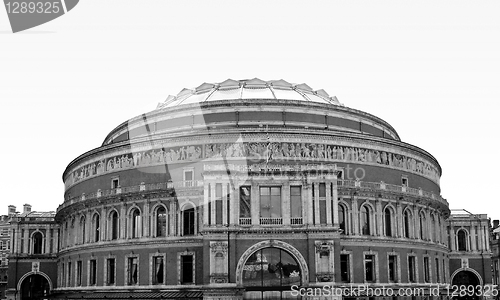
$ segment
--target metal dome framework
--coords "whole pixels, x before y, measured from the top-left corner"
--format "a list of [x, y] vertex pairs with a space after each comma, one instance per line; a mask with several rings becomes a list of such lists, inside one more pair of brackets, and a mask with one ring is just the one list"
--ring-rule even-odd
[[343, 106], [335, 96], [330, 96], [324, 89], [314, 90], [305, 83], [299, 84], [292, 84], [282, 79], [278, 80], [264, 81], [257, 78], [248, 80], [238, 80], [228, 79], [220, 83], [204, 83], [193, 89], [184, 88], [175, 96], [169, 95], [163, 103], [159, 103], [156, 109], [161, 109], [173, 107], [181, 105], [198, 103], [210, 101], [245, 99], [270, 99], [274, 100], [279, 99], [304, 101]]

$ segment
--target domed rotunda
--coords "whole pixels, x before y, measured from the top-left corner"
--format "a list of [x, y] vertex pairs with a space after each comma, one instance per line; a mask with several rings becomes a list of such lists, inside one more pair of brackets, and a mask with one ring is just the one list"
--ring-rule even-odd
[[449, 279], [447, 236], [444, 223], [450, 212], [447, 201], [440, 196], [441, 167], [432, 155], [419, 147], [403, 142], [394, 128], [382, 119], [365, 112], [347, 107], [323, 90], [314, 90], [306, 84], [292, 84], [282, 80], [265, 81], [255, 78], [250, 80], [229, 80], [219, 83], [204, 83], [193, 89], [184, 89], [175, 96], [170, 96], [153, 111], [139, 115], [119, 125], [107, 135], [101, 146], [84, 153], [70, 162], [63, 174], [65, 188], [64, 201], [57, 210], [56, 219], [61, 225], [57, 292], [68, 297], [100, 299], [125, 297], [142, 299], [312, 299], [308, 292], [326, 287], [342, 289], [354, 285], [417, 288], [445, 282]]

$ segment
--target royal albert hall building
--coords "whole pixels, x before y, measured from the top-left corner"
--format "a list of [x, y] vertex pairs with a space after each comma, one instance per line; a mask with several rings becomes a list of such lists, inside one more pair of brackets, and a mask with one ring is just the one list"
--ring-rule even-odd
[[184, 89], [176, 96], [170, 96], [154, 110], [131, 119], [119, 125], [107, 135], [101, 146], [79, 156], [68, 165], [63, 175], [65, 187], [64, 202], [57, 209], [56, 219], [60, 226], [60, 248], [57, 261], [58, 277], [56, 292], [65, 297], [101, 299], [124, 296], [138, 299], [159, 298], [212, 299], [313, 299], [309, 292], [325, 287], [347, 287], [351, 285], [364, 285], [368, 287], [427, 287], [449, 281], [448, 246], [445, 220], [450, 213], [447, 201], [440, 196], [440, 165], [431, 154], [418, 147], [401, 141], [395, 129], [382, 119], [362, 111], [346, 107], [322, 90], [314, 90], [305, 84], [291, 84], [283, 80], [265, 81], [256, 78], [249, 80], [229, 80], [219, 83], [204, 83], [193, 89]]

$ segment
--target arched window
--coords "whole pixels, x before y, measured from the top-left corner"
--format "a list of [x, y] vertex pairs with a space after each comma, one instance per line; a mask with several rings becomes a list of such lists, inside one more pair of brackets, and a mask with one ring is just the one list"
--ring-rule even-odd
[[39, 232], [37, 232], [33, 234], [32, 238], [33, 250], [33, 254], [42, 254], [43, 244], [43, 237], [41, 233]]
[[346, 230], [347, 228], [347, 217], [346, 210], [344, 206], [339, 204], [338, 206], [339, 218], [339, 228], [341, 231], [342, 229], [341, 234], [347, 234]]
[[385, 234], [386, 236], [391, 237], [392, 235], [392, 212], [390, 208], [388, 207], [386, 207], [384, 211], [384, 216]]
[[93, 220], [92, 224], [93, 228], [94, 242], [99, 242], [100, 238], [100, 218], [99, 214], [95, 214], [93, 218]]
[[[303, 271], [298, 262], [290, 253], [285, 250], [273, 247], [271, 248], [265, 248], [258, 250], [248, 258], [243, 268], [242, 283], [246, 290], [252, 296], [247, 299], [291, 299], [286, 296], [285, 292], [290, 290], [293, 285], [300, 285], [302, 281]], [[320, 260], [330, 261], [329, 251], [322, 251], [320, 255]], [[322, 263], [321, 267], [329, 268], [328, 263]]]
[[156, 211], [156, 236], [159, 237], [163, 237], [167, 236], [168, 232], [167, 221], [167, 214], [166, 209], [162, 206], [160, 206]]
[[425, 239], [425, 230], [426, 222], [425, 217], [423, 213], [421, 213], [420, 216], [419, 220], [420, 230], [420, 239]]
[[467, 235], [465, 231], [466, 230], [460, 230], [457, 232], [458, 250], [459, 251], [467, 251]]
[[110, 231], [111, 236], [111, 240], [115, 240], [118, 239], [118, 235], [119, 231], [118, 222], [119, 221], [118, 217], [118, 213], [115, 211], [113, 211], [110, 216], [111, 232]]
[[362, 235], [369, 235], [371, 234], [370, 221], [370, 210], [368, 206], [366, 205], [365, 205], [361, 207], [360, 222], [360, 226]]
[[85, 243], [86, 239], [86, 220], [84, 216], [82, 216], [80, 220], [81, 239], [80, 243], [81, 242], [82, 244]]
[[183, 235], [194, 235], [195, 233], [195, 210], [192, 206], [191, 208], [185, 208], [182, 212], [182, 221], [183, 229], [182, 231]]
[[405, 210], [404, 213], [404, 237], [406, 238], [410, 238], [411, 236], [410, 231], [410, 227], [412, 223], [412, 217], [409, 211], [410, 210]]
[[141, 217], [140, 213], [138, 209], [134, 209], [131, 214], [131, 237], [134, 238], [138, 238], [141, 236], [142, 230]]

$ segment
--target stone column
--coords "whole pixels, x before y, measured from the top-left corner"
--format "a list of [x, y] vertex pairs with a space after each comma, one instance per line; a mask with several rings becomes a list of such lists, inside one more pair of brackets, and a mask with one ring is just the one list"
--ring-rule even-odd
[[374, 228], [374, 232], [371, 232], [372, 235], [381, 236], [385, 235], [383, 224], [383, 221], [385, 221], [384, 214], [382, 208], [382, 204], [380, 199], [377, 199], [375, 204], [376, 211], [374, 214], [374, 224], [376, 228]]
[[24, 231], [23, 244], [24, 242], [24, 253], [29, 253], [29, 228], [26, 228]]
[[222, 225], [227, 225], [227, 201], [229, 201], [228, 196], [228, 194], [227, 183], [222, 182], [224, 183], [221, 183], [222, 187], [222, 200], [221, 198], [222, 204]]
[[126, 227], [126, 210], [125, 203], [122, 203], [120, 209], [120, 218], [119, 226], [120, 230], [119, 233], [119, 237], [120, 239], [124, 239], [128, 236], [126, 236], [127, 232]]
[[451, 251], [456, 251], [456, 243], [455, 234], [455, 230], [453, 226], [450, 226], [450, 237], [451, 245], [448, 246], [450, 247]]
[[486, 251], [489, 252], [490, 252], [490, 245], [488, 235], [489, 237], [488, 232], [488, 227], [486, 226], [482, 227], [484, 228], [485, 236], [486, 240], [485, 241]]
[[430, 241], [434, 241], [433, 234], [433, 233], [435, 229], [433, 228], [432, 227], [432, 219], [431, 214], [429, 209], [428, 208], [425, 212], [426, 218], [427, 238], [427, 240]]
[[414, 212], [413, 214], [414, 224], [414, 238], [419, 239], [420, 239], [420, 216], [418, 206], [415, 205], [413, 208]]
[[319, 184], [315, 182], [314, 184], [313, 182], [314, 196], [314, 218], [315, 222], [314, 223], [315, 225], [320, 224], [320, 218], [319, 199]]
[[290, 225], [291, 212], [290, 205], [290, 184], [288, 179], [283, 185], [282, 202], [282, 211], [283, 225]]
[[16, 253], [17, 249], [17, 234], [18, 234], [16, 230], [15, 229], [11, 229], [11, 253]]
[[479, 251], [483, 251], [485, 249], [484, 246], [484, 237], [482, 227], [479, 222], [479, 225], [477, 229], [478, 233], [479, 248], [478, 249]]
[[59, 251], [58, 244], [59, 246], [59, 232], [57, 228], [54, 228], [54, 237], [55, 235], [53, 246], [53, 252], [55, 253]]
[[142, 220], [143, 224], [143, 228], [141, 231], [141, 237], [147, 237], [151, 236], [150, 231], [151, 216], [153, 216], [150, 213], [150, 199], [146, 200], [143, 206]]
[[210, 215], [211, 213], [211, 223], [210, 225], [216, 224], [216, 191], [217, 183], [213, 182], [211, 182], [211, 190], [210, 188], [211, 196], [210, 201], [211, 205], [211, 209]]
[[203, 204], [204, 202], [203, 208], [203, 212], [204, 212], [203, 216], [203, 220], [204, 226], [208, 226], [209, 217], [209, 213], [210, 213], [208, 209], [209, 205], [209, 187], [210, 183], [209, 182], [205, 182], [204, 187], [204, 191], [203, 195], [204, 199]]
[[256, 181], [252, 181], [251, 188], [251, 221], [252, 225], [258, 225], [260, 224], [259, 219], [260, 221], [260, 209], [258, 185]]
[[474, 224], [470, 229], [470, 240], [469, 238], [470, 244], [470, 250], [474, 252], [477, 251], [476, 236], [476, 227]]
[[100, 225], [100, 241], [106, 241], [108, 238], [108, 222], [107, 213], [108, 211], [106, 207], [102, 206], [101, 208]]
[[314, 208], [312, 203], [313, 198], [312, 197], [313, 184], [312, 183], [306, 184], [305, 189], [306, 196], [305, 194], [306, 205], [307, 219], [307, 224], [308, 224], [312, 225], [313, 223]]
[[44, 251], [43, 253], [51, 253], [50, 244], [51, 246], [51, 230], [50, 225], [47, 225], [46, 229]]
[[[86, 226], [87, 230], [86, 239], [86, 243], [90, 243], [93, 235], [92, 217], [92, 213], [89, 209], [86, 213]], [[65, 240], [67, 240], [66, 237], [65, 235]]]
[[239, 224], [239, 206], [240, 202], [239, 187], [240, 186], [236, 185], [230, 190], [231, 198], [229, 203], [230, 209], [230, 224], [236, 225]]
[[330, 226], [332, 225], [332, 205], [331, 188], [330, 188], [332, 183], [329, 181], [325, 182], [326, 188], [326, 224]]
[[[333, 187], [331, 196], [333, 201], [333, 208], [332, 206], [333, 212], [333, 218], [332, 222], [334, 225], [338, 225], [339, 223], [339, 218], [338, 203], [338, 199], [337, 182], [335, 178], [332, 182]], [[349, 215], [350, 215], [346, 210], [346, 219], [349, 219]], [[346, 226], [351, 223], [347, 220], [345, 220], [346, 224]]]
[[352, 196], [352, 200], [351, 200], [353, 216], [352, 219], [352, 225], [353, 235], [360, 235], [359, 226], [359, 211], [357, 198], [356, 196]]
[[397, 233], [396, 237], [401, 238], [403, 237], [403, 222], [404, 224], [403, 215], [402, 206], [400, 202], [398, 202], [396, 206], [396, 214], [394, 219], [395, 221], [394, 228]]

